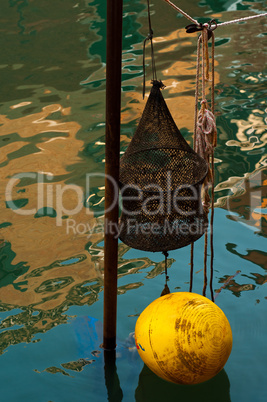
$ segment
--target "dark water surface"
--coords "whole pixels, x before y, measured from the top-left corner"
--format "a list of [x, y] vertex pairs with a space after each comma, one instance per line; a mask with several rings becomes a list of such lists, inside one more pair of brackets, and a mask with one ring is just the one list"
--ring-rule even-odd
[[[37, 0], [2, 0], [0, 8], [0, 142], [1, 208], [0, 233], [0, 317], [1, 401], [9, 402], [132, 401], [203, 401], [262, 402], [267, 400], [266, 379], [267, 354], [266, 350], [267, 274], [266, 237], [267, 233], [266, 78], [266, 18], [219, 28], [215, 31], [216, 46], [215, 105], [218, 133], [218, 144], [215, 155], [216, 185], [214, 285], [217, 303], [225, 312], [233, 330], [233, 350], [224, 370], [208, 382], [195, 386], [181, 386], [170, 384], [158, 378], [144, 366], [134, 346], [133, 334], [137, 317], [150, 302], [159, 296], [164, 286], [164, 263], [162, 254], [138, 251], [120, 243], [119, 248], [117, 373], [107, 363], [104, 371], [104, 354], [100, 346], [102, 339], [103, 281], [103, 227], [105, 135], [105, 1]], [[156, 0], [151, 6], [155, 40], [155, 54], [158, 74], [166, 86], [163, 93], [173, 117], [188, 142], [192, 142], [196, 53], [196, 34], [187, 35], [183, 27], [189, 23], [161, 0]], [[142, 99], [142, 43], [148, 31], [145, 0], [124, 1], [121, 152], [125, 150], [134, 132], [145, 103]], [[213, 18], [221, 22], [266, 11], [266, 1], [219, 0], [183, 1], [175, 2], [194, 17], [206, 21]], [[186, 247], [169, 253], [170, 291], [188, 291], [190, 248]], [[195, 243], [194, 291], [201, 294], [203, 281], [203, 237]], [[147, 67], [147, 93], [149, 87], [150, 71]]]

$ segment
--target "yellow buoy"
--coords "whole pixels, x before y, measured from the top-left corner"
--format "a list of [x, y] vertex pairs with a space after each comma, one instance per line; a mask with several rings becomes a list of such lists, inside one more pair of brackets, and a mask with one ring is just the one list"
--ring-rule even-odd
[[231, 352], [232, 346], [232, 333], [230, 325], [223, 311], [209, 299], [198, 294], [186, 292], [179, 292], [165, 295], [155, 300], [142, 312], [137, 321], [135, 329], [135, 338], [138, 351], [145, 364], [158, 376], [168, 381], [180, 384], [195, 384], [203, 382], [215, 376], [224, 366]]

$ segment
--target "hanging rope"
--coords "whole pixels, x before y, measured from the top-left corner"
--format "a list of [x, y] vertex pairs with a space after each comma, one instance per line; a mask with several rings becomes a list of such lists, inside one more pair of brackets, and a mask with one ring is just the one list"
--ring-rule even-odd
[[200, 63], [200, 50], [201, 36], [199, 36], [197, 46], [197, 52], [196, 71], [196, 78], [195, 97], [195, 104], [194, 123], [193, 143], [193, 149], [196, 150], [196, 135], [197, 125], [198, 105], [199, 87], [199, 83]]
[[143, 46], [143, 98], [144, 100], [145, 92], [145, 81], [146, 83], [145, 76], [145, 53], [146, 45], [147, 41], [150, 41], [151, 49], [151, 53], [152, 73], [152, 79], [153, 81], [157, 80], [156, 68], [155, 63], [154, 53], [153, 42], [153, 31], [151, 23], [150, 9], [150, 5], [149, 0], [147, 0], [148, 14], [148, 18], [149, 32], [147, 36], [144, 41]]
[[[214, 215], [214, 194], [215, 180], [214, 157], [214, 152], [212, 152], [211, 159], [211, 206], [210, 229], [210, 287], [211, 299], [214, 303], [215, 297], [214, 299], [213, 282], [213, 272], [214, 254], [213, 237]], [[211, 57], [212, 63], [211, 70], [212, 74], [211, 91], [211, 109], [214, 116], [214, 111], [215, 107], [214, 103], [215, 83], [215, 68], [214, 64], [215, 58], [215, 37], [212, 31], [212, 52]], [[213, 150], [217, 145], [217, 135], [214, 135], [213, 140]]]
[[[214, 169], [212, 161], [214, 161], [214, 148], [216, 144], [217, 132], [215, 118], [213, 112], [208, 109], [208, 103], [206, 99], [206, 82], [209, 78], [209, 59], [208, 48], [209, 32], [212, 37], [212, 83], [211, 87], [212, 97], [212, 108], [214, 111], [214, 35], [212, 31], [208, 32], [209, 28], [203, 27], [201, 39], [202, 45], [202, 95], [201, 108], [198, 114], [198, 118], [196, 126], [196, 150], [207, 162], [211, 167], [208, 175], [204, 183], [204, 200], [203, 205], [204, 211], [207, 215], [211, 206], [213, 216], [214, 206], [214, 199], [211, 199], [209, 195], [209, 187], [214, 188]], [[205, 234], [204, 257], [204, 276], [203, 295], [206, 296], [207, 280], [207, 264], [208, 242], [208, 233], [206, 230]], [[213, 276], [213, 253], [211, 259], [211, 280]], [[212, 282], [210, 282], [211, 293], [213, 298]], [[213, 235], [211, 229], [211, 233], [212, 245], [213, 243]]]
[[[146, 41], [150, 41], [151, 46], [151, 50], [152, 72], [152, 82], [158, 81], [157, 80], [156, 68], [154, 55], [153, 40], [153, 31], [151, 23], [150, 10], [150, 5], [149, 0], [147, 0], [148, 14], [148, 18], [149, 32], [143, 44], [143, 98], [144, 100], [145, 92], [145, 81], [146, 83], [145, 76], [145, 55]], [[167, 268], [168, 262], [167, 260], [169, 255], [167, 251], [163, 251], [163, 255], [165, 256], [165, 285], [163, 291], [161, 292], [161, 296], [171, 293], [168, 286], [167, 283], [169, 279], [168, 273], [167, 272]], [[159, 86], [160, 88], [164, 88], [164, 84], [160, 81], [159, 82]]]
[[190, 274], [190, 283], [189, 292], [192, 292], [193, 282], [193, 275], [194, 265], [193, 261], [194, 255], [194, 242], [192, 242], [191, 245], [191, 252], [190, 267], [191, 265]]
[[[198, 38], [197, 53], [196, 92], [195, 93], [195, 119], [193, 143], [194, 150], [202, 156], [210, 165], [209, 173], [204, 184], [205, 188], [203, 206], [204, 210], [207, 214], [211, 207], [210, 226], [210, 289], [212, 302], [214, 301], [213, 282], [213, 265], [214, 257], [213, 236], [214, 214], [214, 149], [217, 144], [217, 132], [214, 114], [214, 57], [215, 43], [213, 31], [218, 27], [236, 23], [244, 22], [256, 18], [266, 17], [267, 13], [263, 13], [220, 23], [213, 20], [203, 24], [194, 19], [188, 14], [168, 0], [163, 0], [166, 2], [190, 21], [194, 23], [186, 26], [186, 33], [201, 31], [202, 35]], [[212, 53], [211, 57], [212, 63], [211, 69], [212, 73], [211, 94], [211, 112], [208, 108], [208, 104], [206, 98], [206, 89], [205, 82], [209, 80], [209, 67], [208, 40], [212, 37]], [[204, 279], [203, 294], [205, 297], [207, 284], [207, 259], [208, 235], [206, 230], [205, 234], [204, 257]], [[201, 108], [198, 113], [199, 80], [200, 70], [200, 46], [202, 42], [202, 95]], [[192, 291], [193, 277], [193, 269], [194, 247], [191, 243], [191, 260], [190, 283], [190, 292]], [[209, 195], [208, 188], [211, 187], [211, 198]]]
[[[217, 143], [217, 134], [216, 123], [214, 113], [214, 63], [215, 43], [213, 29], [210, 28], [214, 20], [212, 20], [205, 26], [201, 25], [201, 34], [198, 39], [197, 50], [196, 86], [195, 97], [195, 111], [194, 134], [193, 138], [194, 150], [209, 164], [209, 171], [204, 183], [204, 191], [203, 210], [207, 216], [211, 207], [210, 232], [211, 259], [210, 264], [210, 288], [212, 301], [214, 301], [213, 288], [212, 284], [213, 278], [213, 261], [214, 257], [213, 242], [214, 201], [214, 148]], [[206, 82], [209, 81], [209, 61], [208, 40], [212, 37], [211, 70], [211, 110], [209, 110], [206, 95]], [[208, 233], [206, 229], [205, 233], [204, 254], [204, 274], [203, 295], [206, 296], [207, 280], [207, 265], [208, 243]], [[198, 113], [198, 103], [200, 74], [200, 57], [201, 59], [202, 98], [200, 111]], [[193, 266], [194, 248], [191, 244], [191, 261], [190, 284], [190, 291], [192, 291], [193, 273]], [[187, 32], [195, 32], [195, 26], [189, 24]], [[208, 192], [211, 186], [211, 198]], [[201, 51], [202, 44], [202, 53]]]
[[167, 284], [167, 283], [169, 279], [169, 277], [167, 271], [167, 260], [169, 255], [167, 251], [165, 251], [166, 252], [163, 252], [164, 257], [165, 255], [165, 285], [163, 291], [161, 292], [161, 296], [163, 296], [170, 293], [170, 290]]

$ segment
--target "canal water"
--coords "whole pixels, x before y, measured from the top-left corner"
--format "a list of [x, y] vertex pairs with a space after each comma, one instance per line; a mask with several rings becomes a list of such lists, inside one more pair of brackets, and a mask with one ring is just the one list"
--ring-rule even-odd
[[[217, 304], [225, 313], [231, 325], [233, 334], [233, 350], [225, 367], [213, 380], [194, 386], [174, 385], [158, 378], [142, 362], [135, 347], [133, 336], [136, 320], [147, 305], [160, 296], [165, 284], [163, 254], [135, 250], [119, 242], [118, 309], [116, 371], [105, 364], [102, 344], [103, 308], [103, 234], [105, 135], [105, 92], [106, 2], [102, 0], [45, 0], [2, 0], [0, 12], [1, 51], [0, 56], [0, 211], [0, 368], [1, 400], [7, 402], [45, 402], [122, 401], [155, 402], [165, 400], [255, 402], [266, 401], [267, 271], [266, 235], [267, 231], [266, 81], [265, 77], [266, 17], [218, 28], [215, 32], [215, 108], [219, 142], [215, 152], [214, 290]], [[166, 86], [162, 93], [173, 117], [186, 140], [192, 145], [197, 34], [186, 34], [184, 27], [190, 23], [162, 0], [155, 0], [151, 5], [155, 58], [158, 74]], [[125, 0], [123, 7], [123, 45], [121, 155], [125, 151], [137, 126], [148, 95], [151, 77], [150, 60], [147, 56], [146, 97], [142, 100], [142, 48], [148, 29], [146, 0]], [[177, 5], [202, 22], [212, 19], [221, 22], [265, 12], [266, 1], [220, 0], [180, 0]], [[190, 262], [190, 246], [170, 252], [168, 259], [170, 292], [189, 291]], [[202, 294], [204, 241], [202, 237], [195, 244], [194, 292]]]

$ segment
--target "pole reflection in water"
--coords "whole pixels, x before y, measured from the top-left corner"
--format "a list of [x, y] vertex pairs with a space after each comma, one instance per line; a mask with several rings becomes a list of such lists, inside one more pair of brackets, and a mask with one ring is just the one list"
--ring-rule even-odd
[[119, 378], [117, 373], [116, 360], [116, 350], [104, 350], [104, 362], [105, 380], [105, 384], [107, 389], [108, 399], [109, 402], [118, 402], [122, 401], [123, 397], [123, 393], [121, 389], [120, 384]]

